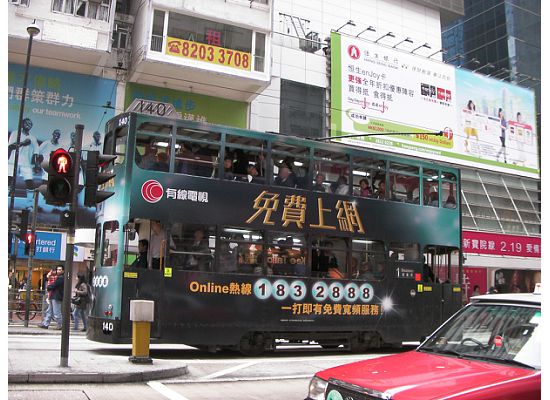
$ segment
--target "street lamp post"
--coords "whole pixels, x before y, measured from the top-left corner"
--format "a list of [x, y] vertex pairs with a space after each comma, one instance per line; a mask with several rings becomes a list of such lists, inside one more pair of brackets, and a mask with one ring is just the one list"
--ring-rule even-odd
[[[15, 197], [17, 174], [19, 158], [19, 151], [20, 145], [22, 124], [24, 112], [25, 102], [27, 91], [28, 72], [32, 47], [33, 37], [40, 33], [40, 29], [36, 24], [34, 20], [33, 23], [27, 26], [27, 31], [29, 35], [28, 46], [26, 58], [22, 96], [20, 107], [16, 145], [14, 155], [13, 174], [10, 189], [10, 200], [8, 218], [8, 236], [11, 246], [11, 235]], [[14, 250], [14, 268], [17, 256], [17, 246]]]

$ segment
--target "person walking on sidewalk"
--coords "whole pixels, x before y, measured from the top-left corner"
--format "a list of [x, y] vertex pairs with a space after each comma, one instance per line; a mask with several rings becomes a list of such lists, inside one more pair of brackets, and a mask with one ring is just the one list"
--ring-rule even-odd
[[[52, 294], [52, 290], [47, 290], [45, 293], [46, 308], [44, 312], [42, 322], [38, 326], [41, 328], [47, 329], [53, 317], [53, 308], [51, 298]], [[47, 280], [45, 286], [46, 288], [54, 283], [57, 277], [57, 272], [55, 267], [53, 266], [46, 276]]]
[[79, 329], [79, 320], [82, 320], [83, 326], [81, 331], [86, 332], [88, 325], [88, 317], [87, 315], [90, 296], [90, 288], [85, 279], [85, 274], [80, 271], [77, 275], [78, 279], [77, 283], [75, 287], [75, 294], [72, 301], [75, 306], [73, 317], [74, 317], [74, 328], [77, 332]]
[[[49, 284], [46, 289], [51, 292], [50, 300], [53, 314], [53, 318], [58, 325], [54, 329], [58, 330], [62, 330], [62, 307], [64, 284], [64, 267], [60, 264], [56, 269], [57, 274], [56, 279], [53, 284]], [[42, 327], [46, 328], [49, 327], [49, 320], [47, 324], [43, 322]]]

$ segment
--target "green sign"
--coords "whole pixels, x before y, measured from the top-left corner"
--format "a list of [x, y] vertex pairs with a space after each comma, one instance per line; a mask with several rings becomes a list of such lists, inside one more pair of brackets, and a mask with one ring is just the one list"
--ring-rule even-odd
[[149, 86], [133, 83], [128, 83], [126, 88], [124, 109], [127, 109], [134, 99], [144, 99], [173, 104], [182, 119], [200, 122], [204, 122], [229, 126], [240, 128], [246, 128], [247, 118], [247, 103], [180, 91], [164, 88]]

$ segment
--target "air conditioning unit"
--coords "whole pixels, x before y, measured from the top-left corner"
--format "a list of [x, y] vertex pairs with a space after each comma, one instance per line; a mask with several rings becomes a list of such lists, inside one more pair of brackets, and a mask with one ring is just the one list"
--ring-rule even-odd
[[319, 34], [320, 33], [311, 31], [306, 34], [305, 39], [300, 38], [299, 43], [300, 41], [299, 46], [301, 50], [308, 52], [313, 53], [320, 49], [321, 48], [321, 44], [319, 38]]

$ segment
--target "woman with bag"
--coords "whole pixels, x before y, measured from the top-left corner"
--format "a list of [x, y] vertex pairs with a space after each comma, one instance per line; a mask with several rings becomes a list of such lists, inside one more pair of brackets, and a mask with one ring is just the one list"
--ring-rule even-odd
[[74, 329], [78, 331], [79, 329], [79, 319], [81, 319], [83, 324], [81, 331], [86, 332], [88, 325], [88, 321], [87, 310], [88, 300], [90, 297], [90, 288], [86, 282], [84, 273], [80, 272], [77, 275], [78, 279], [77, 283], [75, 287], [75, 294], [70, 301], [74, 304]]

